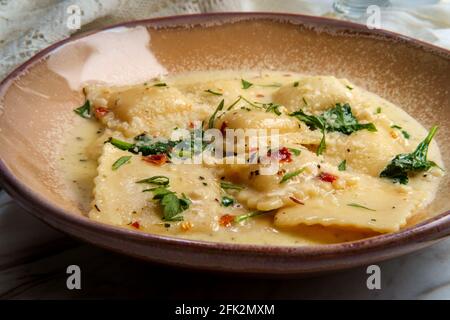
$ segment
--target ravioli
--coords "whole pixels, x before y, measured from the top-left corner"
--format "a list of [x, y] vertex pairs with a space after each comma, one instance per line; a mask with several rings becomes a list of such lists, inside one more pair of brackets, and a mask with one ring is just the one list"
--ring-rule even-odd
[[[325, 76], [307, 76], [294, 73], [267, 72], [255, 74], [230, 71], [194, 73], [169, 77], [134, 86], [112, 87], [96, 84], [85, 88], [86, 98], [90, 103], [90, 113], [102, 127], [101, 133], [83, 153], [99, 162], [89, 217], [101, 222], [152, 233], [204, 240], [250, 243], [298, 244], [327, 243], [358, 239], [379, 233], [397, 232], [418, 216], [424, 216], [427, 205], [433, 198], [441, 177], [444, 173], [438, 147], [435, 141], [429, 142], [428, 161], [408, 172], [409, 183], [405, 185], [379, 175], [396, 156], [413, 153], [428, 131], [397, 106], [352, 84], [348, 80]], [[210, 128], [223, 135], [223, 148], [234, 147], [218, 157], [211, 141], [201, 141], [199, 150], [187, 139], [194, 136], [200, 128], [200, 139]], [[243, 132], [250, 129], [263, 131], [268, 144], [254, 148], [248, 137], [231, 136], [237, 129]], [[142, 179], [163, 177], [165, 184], [139, 183]], [[244, 163], [237, 163], [240, 144], [245, 152]], [[263, 173], [269, 166], [264, 159], [277, 167], [271, 175]], [[175, 137], [174, 132], [184, 128], [184, 135]], [[177, 211], [175, 216], [166, 216], [167, 210]], [[345, 104], [347, 113], [338, 113]]]
[[87, 99], [93, 101], [99, 107], [107, 107], [110, 112], [100, 120], [110, 129], [119, 131], [126, 136], [131, 137], [139, 134], [145, 131], [157, 136], [168, 136], [174, 128], [179, 127], [183, 128], [200, 117], [205, 117], [209, 115], [211, 111], [207, 105], [195, 104], [182, 94], [178, 89], [166, 86], [155, 86], [155, 84], [147, 84], [137, 87], [109, 89], [101, 87], [94, 86], [87, 89]]
[[[152, 199], [152, 193], [142, 191], [155, 186], [136, 182], [154, 176], [164, 176], [170, 179], [171, 190], [179, 194], [184, 193], [192, 202], [190, 208], [184, 212], [185, 217], [184, 221], [189, 223], [189, 231], [194, 232], [209, 232], [218, 226], [218, 216], [220, 209], [217, 199], [220, 199], [220, 190], [216, 179], [210, 170], [199, 165], [179, 165], [167, 164], [160, 166], [143, 161], [140, 155], [132, 155], [130, 160], [116, 171], [112, 169], [113, 163], [122, 156], [130, 156], [129, 152], [120, 150], [109, 144], [104, 144], [103, 153], [99, 160], [98, 175], [95, 179], [95, 183], [93, 208], [90, 212], [89, 218], [111, 224], [128, 227], [138, 220], [140, 227], [149, 231], [165, 228], [160, 208]], [[167, 231], [177, 232], [183, 229], [182, 224], [174, 225]], [[207, 218], [205, 212], [200, 209], [208, 206]]]

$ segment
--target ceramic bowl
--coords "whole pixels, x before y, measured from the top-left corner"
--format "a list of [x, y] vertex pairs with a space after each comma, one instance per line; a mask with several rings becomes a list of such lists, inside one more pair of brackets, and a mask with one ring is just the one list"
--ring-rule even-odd
[[161, 72], [174, 73], [195, 70], [230, 69], [273, 69], [343, 77], [399, 105], [428, 127], [434, 124], [440, 124], [438, 138], [446, 168], [450, 168], [450, 126], [450, 52], [400, 35], [378, 30], [369, 30], [364, 26], [331, 19], [287, 14], [253, 13], [222, 13], [171, 17], [131, 22], [78, 35], [50, 46], [13, 71], [0, 85], [0, 182], [8, 193], [33, 214], [55, 228], [93, 244], [142, 259], [191, 268], [255, 274], [304, 275], [368, 264], [401, 255], [429, 246], [450, 234], [449, 195], [450, 179], [445, 175], [436, 199], [431, 205], [432, 217], [395, 233], [382, 235], [358, 241], [332, 245], [288, 247], [228, 244], [185, 240], [133, 231], [91, 221], [84, 215], [79, 203], [61, 191], [60, 178], [63, 173], [57, 169], [54, 149], [63, 132], [73, 126], [73, 108], [84, 102], [80, 84], [92, 80], [105, 80], [114, 83], [145, 80]]

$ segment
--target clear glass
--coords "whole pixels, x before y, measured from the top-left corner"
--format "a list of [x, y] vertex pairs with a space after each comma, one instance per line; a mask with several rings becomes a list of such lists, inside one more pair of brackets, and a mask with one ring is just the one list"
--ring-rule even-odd
[[336, 12], [343, 15], [348, 18], [353, 19], [358, 19], [364, 16], [368, 7], [372, 5], [376, 5], [380, 7], [387, 7], [391, 5], [391, 1], [387, 0], [334, 0], [333, 7]]

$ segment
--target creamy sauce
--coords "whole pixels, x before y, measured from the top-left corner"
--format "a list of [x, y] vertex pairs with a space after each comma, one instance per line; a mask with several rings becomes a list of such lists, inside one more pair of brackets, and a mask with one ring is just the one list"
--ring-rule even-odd
[[[125, 89], [114, 89], [108, 94], [94, 86], [88, 89], [88, 97], [95, 106], [104, 106], [113, 110], [101, 121], [78, 119], [75, 126], [66, 132], [60, 163], [68, 190], [86, 214], [97, 220], [133, 229], [131, 222], [139, 219], [141, 231], [179, 237], [210, 241], [276, 245], [312, 245], [343, 242], [369, 237], [397, 223], [403, 227], [407, 221], [419, 215], [426, 216], [426, 206], [433, 198], [443, 171], [433, 169], [411, 178], [407, 187], [392, 186], [391, 182], [377, 177], [380, 170], [385, 167], [394, 154], [412, 152], [428, 131], [401, 109], [345, 81], [308, 79], [301, 75], [289, 72], [248, 72], [222, 71], [218, 72], [199, 72], [168, 77], [150, 83], [167, 83], [169, 89], [150, 87], [158, 95], [158, 90], [178, 90], [173, 94], [169, 91], [154, 101], [170, 100], [170, 107], [181, 109], [171, 118], [165, 114], [148, 116], [147, 109], [130, 108], [126, 103], [136, 103], [149, 85], [145, 84], [134, 89], [137, 93], [127, 97], [119, 95], [113, 107], [109, 105], [114, 98], [114, 93]], [[321, 136], [318, 131], [302, 132], [297, 139], [299, 147], [303, 147], [301, 156], [285, 167], [292, 171], [298, 160], [302, 165], [314, 163], [297, 180], [282, 188], [278, 188], [279, 180], [246, 180], [248, 172], [237, 166], [223, 169], [221, 173], [234, 182], [248, 186], [248, 190], [229, 194], [239, 201], [240, 207], [225, 208], [212, 204], [201, 208], [201, 202], [194, 199], [192, 207], [196, 215], [186, 213], [187, 218], [194, 222], [194, 228], [179, 228], [180, 223], [173, 223], [168, 229], [152, 207], [136, 210], [131, 214], [111, 213], [111, 219], [103, 218], [104, 212], [97, 213], [93, 205], [101, 200], [94, 201], [93, 190], [97, 188], [97, 198], [105, 184], [116, 183], [123, 189], [138, 194], [132, 203], [124, 205], [128, 211], [137, 202], [147, 203], [148, 199], [141, 198], [141, 192], [127, 186], [126, 178], [133, 176], [134, 182], [149, 169], [140, 163], [140, 155], [133, 155], [132, 163], [117, 170], [121, 177], [110, 176], [111, 161], [130, 152], [105, 148], [103, 143], [110, 135], [127, 139], [145, 131], [164, 136], [194, 115], [207, 120], [222, 98], [228, 107], [241, 94], [249, 100], [264, 103], [277, 102], [285, 114], [301, 108], [311, 108], [318, 115], [336, 103], [349, 103], [356, 118], [361, 121], [375, 123], [379, 134], [387, 133], [376, 141], [366, 129], [348, 136], [336, 132], [327, 134], [327, 151], [318, 159], [314, 152]], [[386, 225], [373, 226], [360, 221], [362, 216], [376, 213], [355, 208], [343, 217], [323, 215], [321, 210], [311, 217], [317, 207], [307, 207], [316, 200], [323, 205], [322, 198], [327, 199], [329, 194], [351, 186], [354, 180], [361, 184], [375, 182], [367, 188], [356, 189], [354, 194], [343, 194], [346, 203], [336, 205], [337, 197], [325, 201], [325, 209], [332, 211], [351, 210], [346, 205], [349, 197], [357, 198], [357, 202], [377, 207], [377, 214], [382, 214], [383, 208], [378, 209], [378, 203], [389, 203], [390, 193], [381, 201], [375, 187], [379, 185], [380, 191], [393, 187], [392, 201], [403, 195], [412, 208], [405, 215], [405, 219], [391, 222], [388, 217]], [[292, 194], [306, 203], [306, 209], [291, 205], [278, 209], [278, 224], [274, 224], [274, 215], [259, 216], [229, 227], [224, 227], [217, 223], [217, 217], [223, 214], [242, 214], [254, 209], [269, 208]], [[266, 119], [267, 113], [250, 113], [247, 118], [243, 107], [237, 114], [219, 115], [216, 127], [226, 121], [228, 127], [237, 128], [256, 123], [273, 125], [282, 118]], [[294, 118], [286, 119], [278, 129], [285, 133], [286, 145], [291, 143], [300, 122]], [[317, 182], [316, 176], [325, 168], [340, 176], [343, 186]], [[427, 157], [442, 166], [438, 145], [432, 143]], [[191, 184], [196, 183], [197, 169], [187, 169], [185, 181], [190, 181], [189, 173], [193, 175]], [[349, 170], [340, 173], [336, 167], [345, 159]], [[209, 214], [215, 217], [201, 228], [203, 222], [199, 217]], [[245, 79], [253, 84], [249, 89], [242, 89], [241, 79]], [[205, 94], [205, 88], [218, 91], [223, 95]], [[184, 114], [185, 99], [191, 108]], [[280, 211], [288, 212], [288, 219], [282, 217]], [[182, 188], [182, 180], [175, 187]], [[390, 128], [394, 124], [402, 129]], [[403, 131], [411, 136], [406, 139]], [[99, 156], [103, 153], [99, 168]], [[192, 192], [187, 185], [184, 190]], [[115, 193], [111, 187], [111, 197]]]

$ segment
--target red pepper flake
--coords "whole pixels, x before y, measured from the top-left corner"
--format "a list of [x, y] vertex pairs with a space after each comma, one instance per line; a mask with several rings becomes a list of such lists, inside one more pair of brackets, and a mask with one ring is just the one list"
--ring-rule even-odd
[[152, 155], [146, 156], [142, 159], [145, 161], [154, 164], [158, 165], [162, 165], [166, 163], [168, 160], [168, 158], [166, 154], [155, 154], [157, 155]]
[[226, 134], [226, 128], [228, 127], [226, 121], [224, 121], [221, 126], [220, 129], [220, 130], [223, 136], [224, 135]]
[[228, 227], [231, 226], [235, 218], [233, 215], [226, 214], [222, 216], [221, 216], [219, 220], [219, 224], [224, 227]]
[[257, 94], [256, 97], [261, 98], [265, 96], [262, 94]]
[[133, 228], [139, 229], [140, 227], [140, 225], [138, 221], [134, 221], [136, 222], [130, 223], [130, 226], [135, 227]]
[[[287, 147], [282, 147], [284, 148], [279, 149], [277, 154], [276, 157], [280, 162], [291, 162], [292, 160], [292, 154]], [[271, 154], [271, 150], [269, 150], [267, 154], [270, 158]]]
[[289, 199], [298, 204], [303, 205], [304, 205], [304, 202], [303, 202], [296, 198], [291, 196], [290, 198], [289, 196]]
[[109, 111], [107, 108], [103, 107], [97, 107], [94, 112], [95, 112], [95, 116], [98, 120], [99, 119], [105, 116]]
[[194, 123], [192, 122], [190, 122], [188, 126], [190, 127], [188, 128], [194, 128]]
[[320, 172], [319, 179], [322, 181], [331, 183], [335, 181], [338, 177], [332, 174], [324, 172], [322, 172], [321, 174]]

